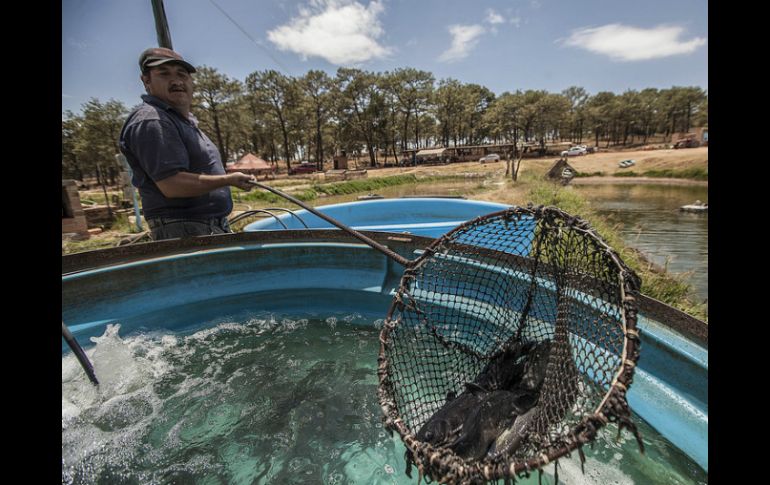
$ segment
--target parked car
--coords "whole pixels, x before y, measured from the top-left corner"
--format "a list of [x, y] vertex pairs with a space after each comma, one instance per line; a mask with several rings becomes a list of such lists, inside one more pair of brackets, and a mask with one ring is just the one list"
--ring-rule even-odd
[[631, 159], [627, 159], [619, 162], [619, 167], [621, 168], [625, 168], [635, 165], [635, 160]]
[[481, 157], [479, 160], [480, 163], [493, 162], [501, 161], [500, 160], [500, 155], [498, 154], [488, 154], [488, 155]]
[[289, 171], [289, 175], [312, 173], [317, 172], [316, 166], [307, 161], [302, 161], [299, 165], [292, 167]]
[[680, 140], [675, 143], [673, 147], [674, 149], [689, 148], [694, 148], [700, 146], [699, 141], [693, 138], [686, 139]]
[[567, 150], [561, 152], [561, 156], [564, 157], [575, 156], [579, 156], [586, 155], [587, 151], [587, 149], [583, 146], [574, 146]]

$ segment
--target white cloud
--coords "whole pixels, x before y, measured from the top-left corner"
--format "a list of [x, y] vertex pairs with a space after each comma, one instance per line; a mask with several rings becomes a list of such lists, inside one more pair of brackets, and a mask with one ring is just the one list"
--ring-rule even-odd
[[335, 65], [355, 64], [386, 56], [391, 53], [391, 49], [380, 44], [377, 39], [385, 34], [378, 17], [384, 10], [384, 6], [379, 0], [375, 0], [365, 6], [354, 0], [311, 0], [309, 6], [299, 8], [299, 15], [287, 23], [268, 32], [268, 39], [280, 49], [297, 53], [304, 59], [314, 56], [322, 58]]
[[438, 61], [453, 62], [461, 59], [467, 57], [470, 52], [478, 42], [478, 38], [486, 31], [481, 25], [476, 24], [472, 25], [451, 25], [448, 29], [453, 38], [451, 46], [439, 56]]
[[698, 37], [684, 41], [679, 39], [685, 28], [678, 26], [670, 26], [662, 25], [649, 29], [640, 28], [618, 24], [611, 24], [600, 27], [576, 29], [564, 43], [569, 46], [579, 47], [592, 52], [605, 55], [616, 61], [635, 61], [652, 59], [690, 53], [706, 43], [706, 39]]
[[486, 13], [487, 13], [486, 21], [492, 25], [504, 23], [505, 19], [499, 14], [492, 9], [487, 9]]
[[520, 26], [522, 20], [520, 17], [516, 16], [517, 17], [512, 17], [509, 19], [509, 23], [513, 25], [517, 28]]
[[69, 99], [69, 98], [73, 98], [73, 96], [71, 95], [67, 95], [69, 94], [62, 93], [62, 98]]

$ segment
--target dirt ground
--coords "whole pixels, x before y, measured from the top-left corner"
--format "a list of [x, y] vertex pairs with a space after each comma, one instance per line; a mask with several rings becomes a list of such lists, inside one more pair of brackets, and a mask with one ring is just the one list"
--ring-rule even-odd
[[[587, 173], [602, 172], [608, 176], [620, 171], [628, 170], [640, 173], [650, 170], [698, 168], [708, 168], [708, 147], [697, 147], [699, 148], [620, 151], [603, 151], [582, 156], [569, 158], [569, 162], [577, 171]], [[421, 174], [439, 174], [448, 175], [464, 173], [478, 173], [485, 174], [505, 170], [505, 161], [483, 164], [474, 161], [444, 165], [426, 165], [414, 167], [395, 167], [372, 169], [368, 169], [368, 177], [379, 177], [410, 173]], [[548, 170], [559, 157], [548, 157], [539, 159], [524, 159], [521, 164], [520, 175], [533, 167], [540, 172]], [[629, 169], [621, 169], [617, 166], [619, 161], [633, 158], [637, 163]]]
[[[577, 171], [590, 173], [601, 172], [610, 175], [616, 172], [626, 170], [641, 173], [650, 170], [700, 168], [706, 168], [708, 164], [708, 147], [697, 147], [699, 148], [679, 149], [641, 150], [633, 151], [602, 152], [576, 157], [570, 157], [569, 162]], [[617, 163], [627, 159], [634, 159], [637, 164], [627, 169], [620, 169]]]

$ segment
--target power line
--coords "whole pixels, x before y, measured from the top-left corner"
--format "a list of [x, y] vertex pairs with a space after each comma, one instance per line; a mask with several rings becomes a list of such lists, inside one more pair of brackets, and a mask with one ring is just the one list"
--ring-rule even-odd
[[236, 22], [226, 11], [213, 0], [208, 0], [245, 35], [256, 45], [261, 49], [280, 67], [288, 74], [290, 74], [290, 70], [274, 57], [264, 45], [258, 41], [253, 38], [249, 33]]

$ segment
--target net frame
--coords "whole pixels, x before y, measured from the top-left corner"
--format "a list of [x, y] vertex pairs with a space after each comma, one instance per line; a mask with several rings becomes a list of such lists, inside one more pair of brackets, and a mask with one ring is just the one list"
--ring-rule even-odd
[[[625, 428], [633, 433], [642, 452], [644, 444], [632, 419], [626, 396], [627, 390], [631, 386], [635, 367], [639, 357], [639, 331], [636, 326], [638, 310], [636, 299], [640, 286], [640, 279], [622, 260], [618, 254], [583, 220], [554, 207], [531, 206], [515, 207], [476, 218], [459, 226], [432, 243], [423, 254], [407, 266], [398, 289], [390, 306], [380, 334], [380, 348], [378, 360], [379, 387], [378, 394], [386, 429], [397, 431], [407, 448], [408, 459], [414, 462], [422, 475], [446, 483], [481, 483], [491, 480], [514, 479], [552, 463], [577, 449], [583, 462], [582, 446], [594, 440], [599, 430], [611, 422], [618, 424], [618, 433]], [[532, 240], [535, 253], [534, 257], [508, 254], [495, 248], [473, 248], [474, 252], [489, 252], [500, 260], [516, 262], [532, 268], [531, 283], [519, 323], [523, 322], [532, 308], [537, 282], [538, 269], [546, 274], [573, 280], [556, 284], [557, 314], [563, 311], [559, 303], [568, 300], [564, 293], [559, 296], [559, 287], [566, 288], [577, 278], [586, 277], [575, 271], [566, 270], [561, 273], [542, 261], [540, 250], [544, 241], [537, 239], [551, 237], [548, 232], [558, 230], [580, 235], [616, 271], [619, 311], [617, 323], [623, 338], [619, 361], [608, 388], [593, 411], [584, 413], [579, 421], [533, 452], [525, 459], [509, 457], [498, 459], [465, 460], [448, 448], [435, 446], [421, 441], [416, 437], [417, 429], [410, 428], [404, 415], [406, 411], [398, 408], [396, 392], [400, 382], [391, 376], [394, 371], [392, 349], [394, 332], [405, 325], [404, 316], [415, 304], [409, 293], [409, 288], [442, 249], [449, 246], [458, 247], [457, 238], [476, 228], [501, 221], [518, 221], [530, 217], [542, 229]], [[457, 344], [445, 340], [433, 328], [432, 335], [441, 345], [436, 347], [437, 351]], [[555, 333], [564, 332], [568, 324], [559, 324], [560, 316], [556, 316]], [[496, 354], [487, 354], [482, 357], [488, 361]], [[563, 258], [568, 262], [570, 257], [567, 253]], [[520, 337], [523, 326], [516, 333]]]

